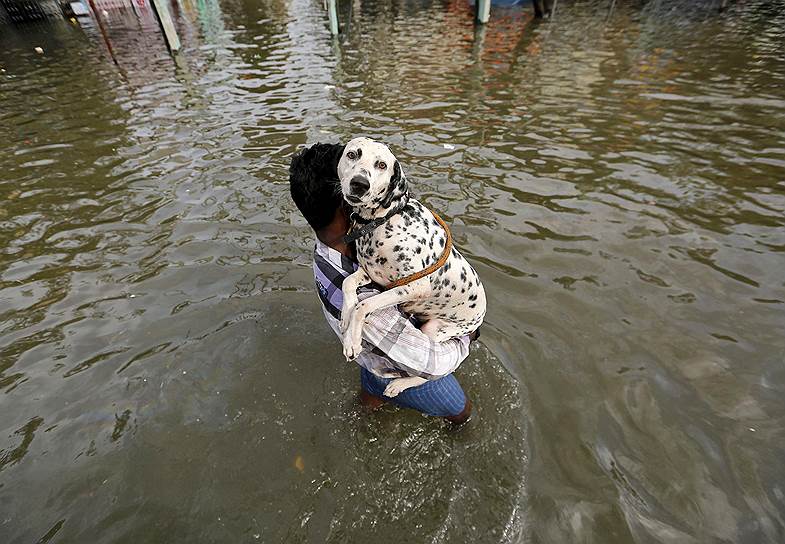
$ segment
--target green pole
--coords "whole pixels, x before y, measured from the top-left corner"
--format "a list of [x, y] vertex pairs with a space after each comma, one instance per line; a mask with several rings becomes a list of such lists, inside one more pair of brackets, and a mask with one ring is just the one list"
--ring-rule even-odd
[[328, 0], [328, 10], [330, 29], [332, 35], [336, 37], [339, 33], [338, 19], [337, 16], [336, 0]]
[[477, 23], [484, 24], [488, 22], [490, 14], [490, 6], [491, 0], [476, 0], [476, 8], [475, 19]]

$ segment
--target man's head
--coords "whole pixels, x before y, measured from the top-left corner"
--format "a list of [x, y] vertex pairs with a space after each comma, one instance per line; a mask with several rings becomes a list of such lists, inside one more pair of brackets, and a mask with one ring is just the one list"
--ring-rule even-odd
[[338, 163], [344, 150], [344, 146], [339, 144], [324, 144], [318, 143], [297, 153], [292, 159], [290, 167], [290, 192], [295, 203], [306, 220], [317, 233], [331, 224], [337, 213], [343, 206], [343, 202], [337, 172]]
[[386, 145], [374, 141], [368, 138], [360, 137], [352, 140], [346, 145], [336, 169], [344, 198], [352, 207], [369, 209], [388, 208], [395, 198], [399, 198], [406, 193], [406, 182], [399, 164], [395, 157]]

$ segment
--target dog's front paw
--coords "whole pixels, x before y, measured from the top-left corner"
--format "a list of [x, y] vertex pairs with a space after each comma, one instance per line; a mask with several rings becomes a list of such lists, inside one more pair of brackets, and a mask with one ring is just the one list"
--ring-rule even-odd
[[348, 362], [356, 358], [360, 353], [362, 351], [361, 336], [359, 340], [355, 340], [354, 335], [350, 333], [346, 333], [343, 338], [343, 352], [345, 357]]

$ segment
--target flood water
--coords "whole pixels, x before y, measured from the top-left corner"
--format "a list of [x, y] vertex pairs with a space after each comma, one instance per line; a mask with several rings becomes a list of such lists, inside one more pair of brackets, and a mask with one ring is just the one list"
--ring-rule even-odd
[[[106, 38], [89, 18], [0, 27], [0, 543], [264, 542], [559, 543], [780, 543], [785, 535], [785, 1], [735, 1], [720, 15], [714, 2], [558, 1], [556, 17], [548, 24], [531, 21], [530, 7], [494, 9], [488, 27], [475, 33], [470, 6], [463, 1], [357, 1], [339, 4], [344, 36], [332, 41], [320, 0], [185, 0], [174, 14], [185, 48], [174, 62], [151, 16], [112, 10], [104, 20]], [[360, 378], [323, 319], [311, 276], [312, 235], [289, 198], [287, 169], [291, 155], [305, 143], [346, 141], [359, 134], [387, 141], [408, 172], [414, 193], [452, 223], [456, 242], [484, 279], [489, 310], [481, 339], [456, 374], [476, 405], [475, 418], [461, 429], [391, 406], [369, 416], [354, 404]]]

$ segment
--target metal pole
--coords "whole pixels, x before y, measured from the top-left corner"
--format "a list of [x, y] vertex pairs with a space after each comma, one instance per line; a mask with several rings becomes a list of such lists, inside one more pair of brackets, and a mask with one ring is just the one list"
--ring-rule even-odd
[[543, 0], [533, 0], [532, 2], [534, 10], [535, 16], [537, 18], [542, 18], [544, 15], [544, 11]]
[[89, 4], [95, 18], [101, 34], [105, 44], [110, 54], [110, 56], [114, 63], [119, 67], [119, 64], [115, 56], [105, 28], [102, 22], [101, 18], [93, 0], [89, 0]]
[[556, 0], [552, 4], [550, 0], [533, 0], [532, 2], [536, 18], [544, 18], [550, 16], [550, 15], [555, 7]]
[[180, 50], [181, 44], [168, 9], [163, 0], [153, 0], [152, 4], [157, 15], [160, 24], [163, 30], [166, 42], [171, 52], [175, 53]]
[[491, 0], [476, 0], [476, 8], [475, 19], [477, 23], [484, 24], [488, 22], [490, 14], [490, 8]]
[[333, 36], [337, 36], [339, 33], [338, 19], [337, 15], [336, 0], [328, 0], [328, 13], [329, 17], [330, 31]]

